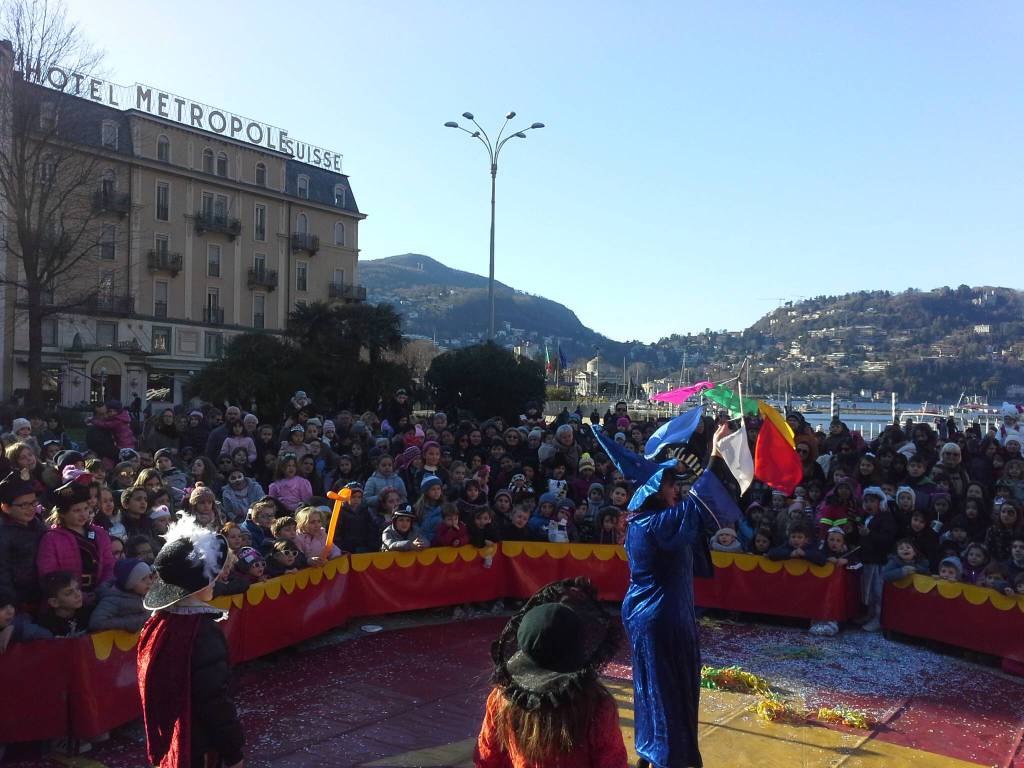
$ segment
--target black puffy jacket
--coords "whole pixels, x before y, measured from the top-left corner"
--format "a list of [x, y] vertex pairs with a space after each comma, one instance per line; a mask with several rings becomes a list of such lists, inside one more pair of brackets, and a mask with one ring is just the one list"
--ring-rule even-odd
[[198, 767], [204, 765], [203, 756], [209, 752], [216, 752], [225, 765], [233, 765], [243, 759], [244, 736], [229, 689], [230, 675], [229, 654], [227, 642], [212, 613], [202, 616], [194, 645], [191, 662], [191, 718], [192, 722], [191, 745], [191, 764]]
[[46, 527], [40, 519], [34, 518], [28, 525], [24, 526], [14, 522], [5, 515], [0, 515], [0, 594], [6, 594], [20, 604], [29, 604], [34, 606], [41, 600], [36, 567], [36, 556], [39, 542]]

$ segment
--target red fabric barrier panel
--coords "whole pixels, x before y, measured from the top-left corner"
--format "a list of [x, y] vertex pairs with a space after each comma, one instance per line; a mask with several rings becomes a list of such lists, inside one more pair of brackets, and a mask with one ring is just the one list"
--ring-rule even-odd
[[69, 729], [69, 685], [75, 648], [79, 639], [62, 640], [47, 640], [10, 646], [0, 659], [0, 743], [19, 741], [40, 740], [66, 734]]
[[695, 603], [702, 607], [821, 620], [846, 621], [859, 612], [858, 573], [836, 568], [832, 565], [816, 566], [805, 560], [774, 561], [759, 556], [715, 551], [711, 553], [715, 569], [714, 578], [694, 580]]
[[[543, 585], [566, 577], [587, 576], [594, 582], [603, 600], [621, 600], [628, 583], [628, 566], [621, 546], [506, 542], [495, 553], [469, 548], [377, 553], [338, 558], [321, 568], [309, 569], [254, 585], [246, 594], [220, 598], [214, 604], [230, 611], [222, 625], [234, 663], [253, 659], [326, 632], [354, 616], [369, 616], [508, 598], [527, 598]], [[85, 637], [15, 646], [0, 658], [0, 690], [33, 690], [32, 698], [0, 697], [0, 741], [34, 740], [71, 734], [87, 739], [139, 716], [135, 661], [136, 634], [105, 632]], [[716, 579], [695, 581], [696, 602], [701, 606], [818, 619], [844, 620], [857, 611], [856, 574], [796, 561], [773, 562], [758, 557], [713, 552]]]
[[1024, 596], [1007, 596], [987, 588], [955, 582], [941, 581], [930, 576], [917, 575], [886, 585], [883, 594], [882, 626], [886, 629], [912, 636], [926, 638], [1001, 657], [1014, 662], [1024, 662]]

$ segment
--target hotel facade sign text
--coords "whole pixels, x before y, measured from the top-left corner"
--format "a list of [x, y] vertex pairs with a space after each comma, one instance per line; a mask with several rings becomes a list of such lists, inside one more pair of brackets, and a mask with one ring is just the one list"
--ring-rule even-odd
[[214, 133], [269, 150], [283, 153], [299, 161], [342, 174], [342, 154], [294, 139], [286, 130], [142, 84], [123, 86], [101, 79], [68, 71], [56, 66], [42, 67], [28, 65], [23, 73], [26, 80], [66, 93], [122, 110], [136, 110], [189, 127]]

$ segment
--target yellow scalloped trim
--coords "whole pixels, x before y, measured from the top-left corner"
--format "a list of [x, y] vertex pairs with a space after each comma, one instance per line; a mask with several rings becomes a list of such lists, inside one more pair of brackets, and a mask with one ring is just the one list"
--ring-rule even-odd
[[132, 633], [121, 630], [109, 630], [91, 634], [92, 643], [96, 658], [101, 661], [108, 660], [115, 646], [120, 650], [127, 652], [136, 647], [139, 633]]
[[445, 565], [453, 563], [458, 558], [459, 554], [457, 549], [445, 547], [438, 550], [438, 560]]
[[505, 542], [502, 542], [500, 546], [503, 554], [509, 557], [516, 557], [522, 554], [523, 548], [523, 542], [517, 541], [509, 541]]
[[350, 563], [351, 569], [355, 572], [365, 572], [372, 562], [373, 554], [362, 553], [364, 554], [354, 554], [350, 556]]
[[434, 564], [438, 558], [438, 548], [430, 548], [416, 552], [416, 559], [420, 564], [429, 566]]
[[745, 572], [752, 572], [756, 567], [766, 573], [775, 574], [784, 569], [789, 574], [796, 576], [801, 576], [809, 572], [819, 578], [826, 578], [832, 575], [835, 569], [834, 564], [827, 564], [823, 566], [814, 565], [805, 560], [797, 559], [774, 561], [762, 556], [740, 553], [712, 551], [711, 556], [713, 564], [717, 567], [722, 568], [735, 567]]
[[466, 562], [470, 562], [476, 559], [479, 555], [479, 550], [471, 546], [464, 546], [457, 549], [460, 558]]
[[292, 575], [293, 577], [295, 586], [301, 590], [306, 588], [309, 582], [311, 568], [305, 568]]
[[903, 589], [912, 586], [916, 592], [926, 594], [934, 590], [945, 599], [963, 599], [970, 604], [980, 606], [987, 602], [997, 609], [1003, 611], [1011, 610], [1015, 605], [1024, 613], [1024, 595], [1007, 596], [985, 587], [958, 582], [951, 582], [920, 574], [898, 580], [892, 583], [896, 588]]

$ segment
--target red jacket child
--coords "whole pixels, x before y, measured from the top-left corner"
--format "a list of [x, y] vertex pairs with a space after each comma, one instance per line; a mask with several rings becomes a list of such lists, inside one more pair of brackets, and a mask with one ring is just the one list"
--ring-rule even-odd
[[459, 521], [457, 527], [452, 527], [442, 522], [438, 527], [433, 543], [434, 546], [445, 546], [454, 547], [465, 546], [469, 544], [469, 535], [468, 528], [463, 522]]

